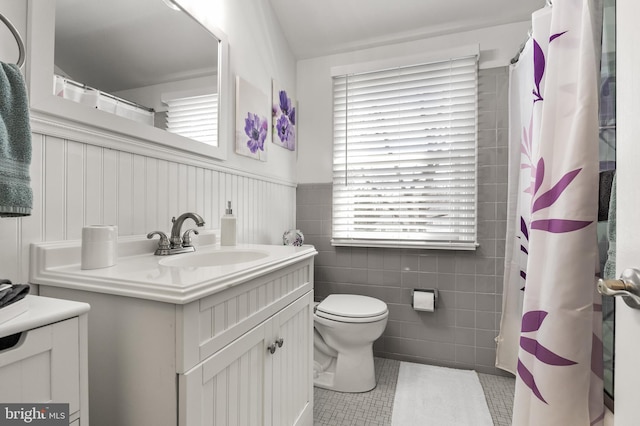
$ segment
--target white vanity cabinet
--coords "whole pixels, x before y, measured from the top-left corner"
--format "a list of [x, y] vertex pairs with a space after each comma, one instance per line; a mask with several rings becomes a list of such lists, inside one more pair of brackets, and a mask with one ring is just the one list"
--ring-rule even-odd
[[311, 293], [307, 293], [278, 313], [179, 377], [180, 395], [180, 425], [222, 425], [226, 426], [265, 425], [310, 425], [312, 421], [312, 364], [312, 323], [311, 308], [313, 300]]
[[[266, 267], [238, 268], [242, 275], [230, 275], [211, 293], [194, 285], [195, 300], [152, 300], [151, 291], [145, 286], [145, 297], [122, 294], [106, 294], [107, 282], [94, 291], [89, 283], [83, 288], [48, 279], [44, 274], [36, 278], [42, 295], [91, 303], [89, 322], [89, 383], [92, 426], [160, 426], [165, 425], [272, 426], [312, 425], [313, 397], [313, 259], [315, 248], [292, 248], [283, 261], [270, 261]], [[128, 272], [129, 266], [119, 261], [119, 267]], [[115, 292], [122, 293], [124, 279]], [[109, 272], [112, 279], [117, 273], [117, 268]]]
[[50, 403], [69, 403], [69, 423], [73, 425], [88, 425], [87, 354], [87, 314], [90, 306], [86, 304], [28, 295], [24, 301], [28, 303], [29, 309], [24, 313], [0, 325], [0, 337], [15, 343], [0, 351], [0, 402], [5, 403], [43, 404]]

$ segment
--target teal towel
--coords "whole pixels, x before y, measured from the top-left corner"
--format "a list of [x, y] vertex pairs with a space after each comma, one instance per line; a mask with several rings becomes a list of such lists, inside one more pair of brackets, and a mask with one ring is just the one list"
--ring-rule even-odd
[[609, 246], [607, 255], [607, 259], [604, 266], [603, 278], [608, 279], [616, 279], [616, 179], [616, 175], [614, 175], [611, 189], [611, 193], [609, 205], [608, 224], [608, 228], [607, 235], [608, 233]]
[[31, 215], [33, 196], [30, 181], [29, 168], [31, 161], [31, 134], [29, 118], [29, 105], [24, 80], [17, 65], [0, 62], [0, 205], [0, 217], [15, 217]]

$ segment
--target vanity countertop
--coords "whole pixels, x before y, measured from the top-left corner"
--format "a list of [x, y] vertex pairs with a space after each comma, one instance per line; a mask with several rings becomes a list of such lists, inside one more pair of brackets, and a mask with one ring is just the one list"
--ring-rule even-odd
[[[239, 244], [235, 246], [222, 246], [215, 244], [205, 244], [198, 246], [195, 252], [168, 256], [154, 256], [153, 242], [136, 237], [120, 237], [118, 241], [119, 256], [115, 265], [107, 268], [85, 270], [81, 269], [80, 258], [81, 240], [72, 241], [52, 242], [31, 244], [30, 283], [125, 296], [178, 304], [184, 304], [224, 290], [254, 278], [313, 257], [317, 252], [312, 245], [296, 246], [249, 244]], [[209, 254], [213, 257], [221, 252], [231, 258], [237, 253], [239, 258], [245, 253], [261, 252], [262, 258], [227, 264], [200, 266], [166, 266], [161, 263], [180, 263], [179, 257], [199, 256], [204, 259]]]

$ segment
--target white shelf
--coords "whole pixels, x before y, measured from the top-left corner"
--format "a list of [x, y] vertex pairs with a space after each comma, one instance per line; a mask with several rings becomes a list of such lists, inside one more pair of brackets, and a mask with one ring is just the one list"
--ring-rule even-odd
[[23, 300], [27, 303], [29, 309], [12, 319], [0, 324], [0, 337], [4, 337], [10, 335], [64, 320], [70, 318], [78, 316], [90, 310], [90, 305], [85, 303], [31, 295], [27, 295]]

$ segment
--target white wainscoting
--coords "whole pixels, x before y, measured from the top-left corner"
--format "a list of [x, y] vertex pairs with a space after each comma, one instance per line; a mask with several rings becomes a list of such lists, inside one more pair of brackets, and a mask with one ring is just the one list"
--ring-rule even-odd
[[155, 230], [170, 231], [172, 217], [188, 211], [196, 212], [204, 218], [206, 229], [217, 229], [227, 201], [231, 201], [237, 220], [238, 243], [281, 244], [283, 231], [295, 227], [296, 185], [250, 175], [244, 175], [213, 165], [209, 167], [190, 165], [34, 133], [31, 172], [34, 206], [31, 216], [17, 219], [0, 218], [0, 278], [6, 278], [16, 282], [28, 282], [29, 245], [35, 242], [80, 239], [83, 226], [93, 224], [116, 224], [121, 236], [144, 234]]

